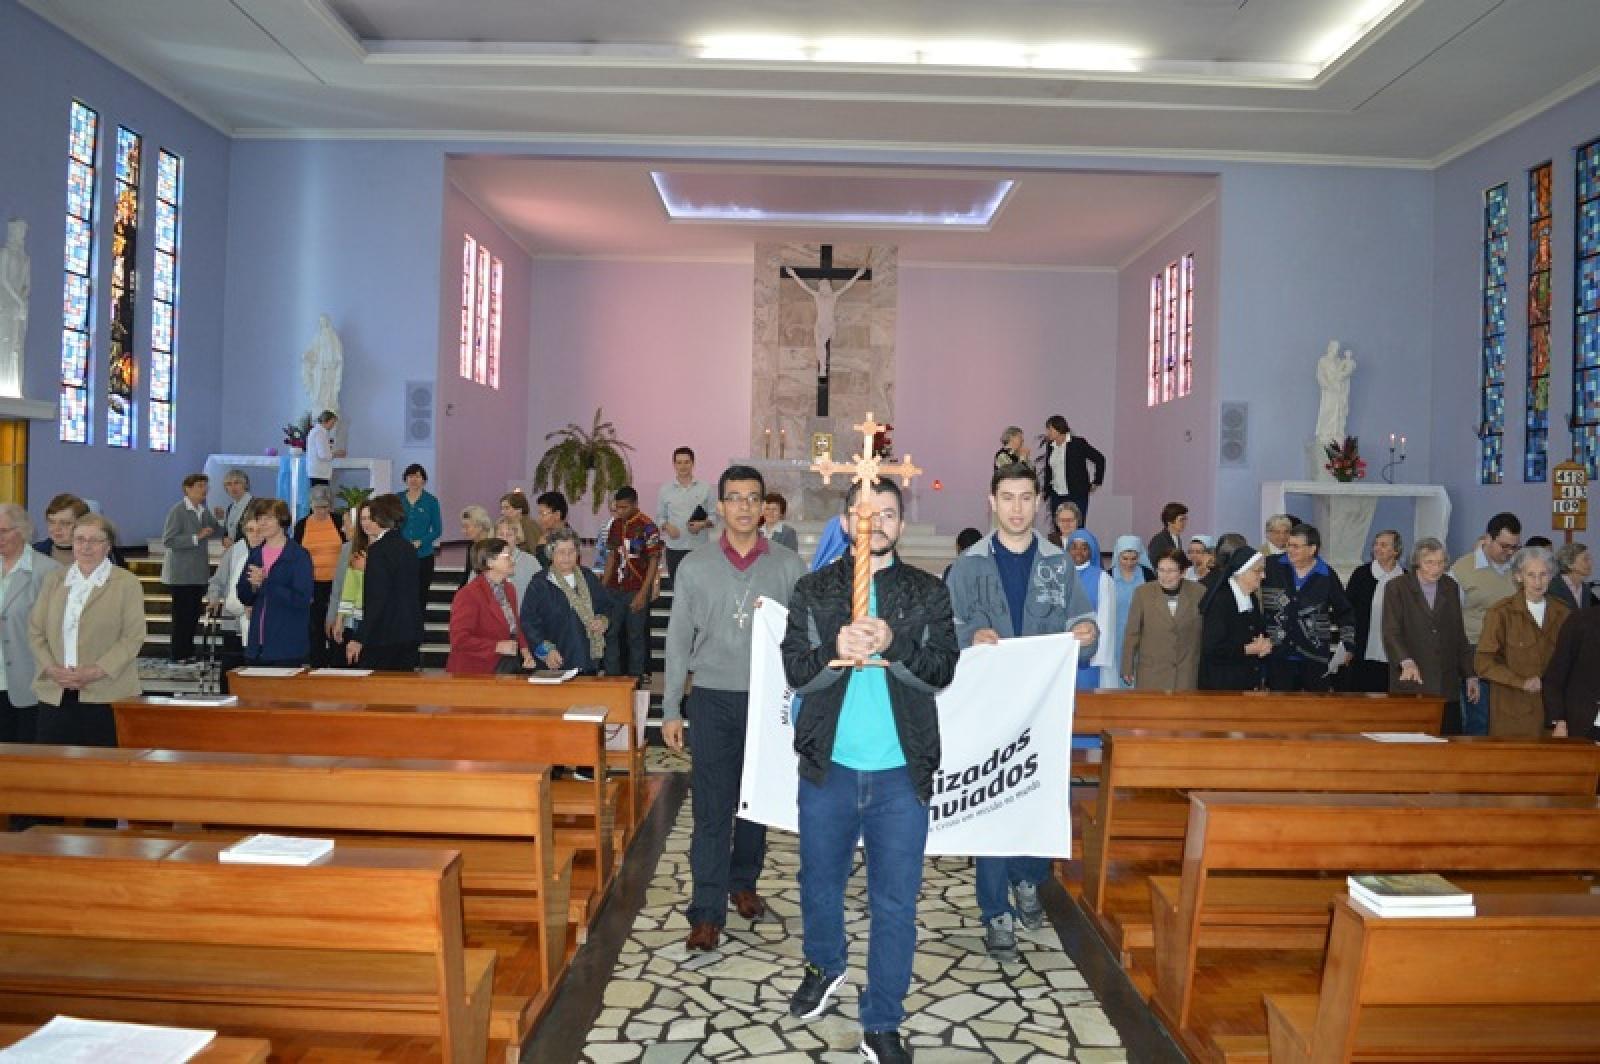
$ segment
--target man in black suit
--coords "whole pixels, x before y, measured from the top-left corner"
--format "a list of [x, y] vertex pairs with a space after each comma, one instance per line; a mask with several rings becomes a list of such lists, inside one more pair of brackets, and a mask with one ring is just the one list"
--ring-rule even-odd
[[414, 547], [397, 532], [406, 518], [399, 496], [387, 493], [369, 501], [363, 529], [369, 539], [364, 581], [362, 616], [356, 635], [346, 643], [349, 664], [377, 670], [411, 670], [419, 667], [423, 625], [419, 594], [420, 564]]
[[[1086, 441], [1073, 435], [1064, 416], [1057, 414], [1047, 418], [1045, 430], [1046, 443], [1040, 459], [1041, 477], [1049, 505], [1047, 512], [1052, 520], [1057, 506], [1064, 500], [1076, 502], [1086, 522], [1089, 507], [1089, 495], [1103, 484], [1107, 461], [1100, 452]], [[1089, 471], [1090, 463], [1095, 467], [1092, 478]]]

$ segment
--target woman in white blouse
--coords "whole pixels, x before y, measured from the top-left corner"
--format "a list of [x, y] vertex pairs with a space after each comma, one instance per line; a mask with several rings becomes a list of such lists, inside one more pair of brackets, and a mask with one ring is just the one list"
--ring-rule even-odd
[[141, 694], [137, 663], [147, 632], [142, 587], [135, 575], [110, 563], [114, 534], [110, 521], [92, 512], [78, 519], [72, 534], [73, 564], [46, 576], [30, 619], [29, 639], [39, 672], [33, 687], [40, 700], [36, 737], [39, 743], [93, 746], [116, 746], [116, 734], [112, 703]]

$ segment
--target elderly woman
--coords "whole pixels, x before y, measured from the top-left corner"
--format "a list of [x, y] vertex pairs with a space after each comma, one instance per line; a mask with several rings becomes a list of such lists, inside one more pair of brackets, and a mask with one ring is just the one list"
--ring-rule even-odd
[[1230, 557], [1226, 577], [1205, 594], [1201, 604], [1202, 622], [1200, 688], [1208, 690], [1255, 690], [1262, 685], [1265, 660], [1272, 650], [1272, 641], [1266, 634], [1266, 621], [1256, 594], [1263, 580], [1265, 557], [1260, 552], [1241, 548]]
[[613, 609], [620, 604], [592, 572], [580, 566], [578, 536], [568, 527], [552, 532], [546, 540], [551, 550], [551, 567], [530, 584], [520, 617], [523, 632], [536, 657], [550, 669], [575, 669], [584, 674], [596, 674], [603, 660], [606, 634]]
[[1030, 451], [1026, 443], [1024, 432], [1019, 426], [1011, 425], [1003, 431], [1000, 442], [1000, 449], [995, 453], [993, 467], [999, 469], [1014, 464], [1029, 462]]
[[286, 666], [306, 664], [310, 653], [309, 630], [314, 591], [313, 563], [307, 550], [287, 535], [291, 517], [288, 505], [281, 499], [262, 499], [256, 510], [256, 530], [260, 542], [252, 546], [236, 587], [239, 600], [250, 612], [245, 649], [246, 660], [253, 664]]
[[1492, 684], [1489, 735], [1507, 737], [1538, 737], [1543, 733], [1545, 714], [1541, 678], [1552, 657], [1561, 628], [1571, 612], [1564, 603], [1551, 599], [1546, 592], [1555, 574], [1555, 561], [1549, 549], [1542, 547], [1523, 547], [1512, 558], [1511, 571], [1517, 590], [1487, 609], [1474, 661], [1478, 675]]
[[520, 544], [525, 551], [532, 552], [543, 542], [543, 529], [540, 523], [532, 514], [532, 509], [526, 496], [521, 490], [515, 490], [502, 496], [499, 501], [499, 513], [495, 524], [506, 519], [518, 520], [522, 528]]
[[327, 635], [325, 621], [331, 601], [333, 583], [346, 538], [343, 524], [332, 513], [333, 491], [325, 484], [318, 484], [309, 489], [310, 513], [294, 525], [293, 539], [305, 549], [311, 559], [313, 570], [313, 596], [309, 624], [309, 663], [317, 668], [337, 665], [336, 649]]
[[1449, 559], [1442, 542], [1429, 536], [1419, 541], [1412, 551], [1410, 572], [1402, 571], [1382, 586], [1381, 623], [1375, 614], [1373, 624], [1381, 624], [1381, 636], [1389, 677], [1387, 689], [1393, 693], [1415, 694], [1423, 693], [1446, 698], [1442, 730], [1447, 734], [1462, 734], [1459, 696], [1465, 679], [1469, 698], [1477, 701], [1479, 688], [1472, 648], [1464, 629], [1460, 587], [1447, 572]]
[[1146, 689], [1169, 690], [1193, 690], [1198, 684], [1201, 650], [1202, 617], [1199, 606], [1206, 593], [1199, 583], [1185, 580], [1179, 557], [1172, 552], [1157, 561], [1155, 581], [1141, 585], [1134, 593], [1121, 648], [1121, 674], [1125, 685]]
[[535, 556], [524, 549], [523, 539], [524, 523], [514, 517], [502, 516], [496, 523], [495, 536], [506, 541], [513, 551], [514, 569], [510, 580], [519, 601], [524, 601], [529, 584], [542, 567]]
[[[1112, 648], [1121, 648], [1134, 595], [1138, 587], [1155, 579], [1155, 575], [1145, 554], [1142, 542], [1136, 535], [1123, 535], [1114, 543], [1113, 562], [1110, 575], [1115, 596], [1114, 631], [1112, 635]], [[1102, 677], [1104, 687], [1132, 686], [1120, 671], [1113, 670], [1113, 675]]]
[[511, 582], [515, 561], [515, 549], [507, 540], [487, 536], [472, 544], [468, 553], [468, 565], [474, 576], [453, 598], [450, 615], [450, 651], [445, 668], [453, 675], [482, 675], [519, 672], [523, 667], [533, 668], [533, 657], [518, 622], [518, 599]]
[[1058, 503], [1052, 515], [1052, 528], [1046, 537], [1053, 545], [1065, 549], [1066, 540], [1082, 526], [1083, 521], [1081, 507], [1070, 499], [1064, 499]]
[[1271, 556], [1286, 553], [1289, 535], [1296, 521], [1294, 517], [1286, 513], [1280, 513], [1269, 516], [1264, 525], [1264, 540], [1257, 550], [1264, 555]]
[[26, 510], [14, 503], [0, 504], [0, 646], [3, 650], [4, 693], [0, 697], [0, 742], [32, 743], [35, 739], [38, 699], [33, 686], [37, 670], [28, 635], [30, 615], [46, 578], [62, 569], [61, 564], [30, 546], [33, 527]]
[[116, 732], [112, 702], [139, 697], [138, 655], [147, 637], [142, 584], [133, 574], [110, 563], [114, 534], [110, 522], [95, 513], [78, 519], [72, 534], [74, 563], [45, 576], [29, 622], [29, 642], [38, 672], [33, 687], [40, 701], [35, 739], [40, 743], [94, 746], [116, 746]]
[[1370, 563], [1355, 569], [1347, 582], [1346, 593], [1351, 605], [1355, 628], [1353, 659], [1342, 671], [1339, 685], [1341, 689], [1356, 692], [1381, 692], [1389, 690], [1389, 667], [1383, 644], [1383, 613], [1388, 584], [1405, 572], [1401, 564], [1402, 540], [1398, 531], [1390, 529], [1378, 532], [1373, 539]]
[[1185, 556], [1186, 540], [1184, 533], [1188, 520], [1189, 508], [1180, 502], [1173, 501], [1166, 504], [1159, 515], [1163, 528], [1149, 540], [1147, 551], [1150, 558], [1156, 558], [1175, 551]]
[[1189, 567], [1184, 574], [1185, 579], [1204, 584], [1213, 570], [1215, 559], [1215, 542], [1212, 536], [1196, 533], [1190, 534], [1184, 548], [1184, 557]]
[[[469, 554], [472, 545], [494, 535], [495, 524], [484, 507], [469, 505], [462, 510], [460, 516], [461, 535], [465, 539]], [[464, 566], [460, 586], [464, 587], [475, 575], [469, 566]]]
[[[1101, 633], [1113, 632], [1115, 620], [1115, 592], [1110, 575], [1101, 568], [1101, 551], [1096, 537], [1086, 529], [1078, 529], [1067, 538], [1066, 550], [1075, 568], [1080, 585], [1087, 594], [1096, 614], [1096, 623]], [[1102, 686], [1107, 671], [1114, 677], [1117, 649], [1113, 639], [1101, 638], [1095, 655], [1088, 664], [1079, 666], [1077, 686], [1078, 691], [1097, 690]]]
[[401, 498], [394, 495], [379, 495], [368, 502], [362, 528], [368, 542], [362, 586], [362, 612], [359, 632], [345, 641], [347, 662], [375, 670], [412, 670], [418, 666], [423, 635], [423, 617], [418, 586], [422, 571], [416, 549], [401, 531], [408, 517]]
[[237, 587], [245, 571], [245, 566], [251, 551], [262, 542], [256, 521], [265, 499], [252, 498], [234, 525], [239, 535], [220, 557], [207, 590], [207, 611], [220, 619], [221, 646], [219, 656], [224, 675], [245, 661], [244, 642], [248, 635], [249, 610], [238, 598]]
[[1555, 550], [1554, 557], [1559, 576], [1552, 581], [1548, 593], [1549, 597], [1564, 602], [1572, 611], [1594, 605], [1598, 599], [1588, 585], [1593, 576], [1593, 559], [1586, 545], [1575, 542], [1564, 544]]

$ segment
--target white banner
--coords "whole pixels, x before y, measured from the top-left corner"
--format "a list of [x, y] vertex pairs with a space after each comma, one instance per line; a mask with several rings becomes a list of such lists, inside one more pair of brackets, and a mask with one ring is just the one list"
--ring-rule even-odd
[[[953, 683], [937, 697], [942, 756], [930, 806], [929, 855], [1070, 857], [1069, 763], [1078, 643], [1070, 634], [1008, 639], [998, 644], [968, 648], [962, 653]], [[749, 713], [740, 797], [742, 818], [791, 832], [797, 830], [797, 758], [793, 749], [793, 712], [805, 710], [786, 683], [779, 649], [788, 615], [779, 603], [759, 600], [752, 649]]]

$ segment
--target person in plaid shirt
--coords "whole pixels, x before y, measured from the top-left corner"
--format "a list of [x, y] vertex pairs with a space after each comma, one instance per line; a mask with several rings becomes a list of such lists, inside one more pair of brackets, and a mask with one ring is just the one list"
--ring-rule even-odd
[[613, 494], [613, 517], [606, 535], [607, 557], [603, 586], [622, 593], [624, 601], [620, 617], [613, 617], [605, 652], [605, 670], [608, 675], [630, 675], [648, 681], [649, 627], [650, 600], [663, 550], [661, 534], [655, 523], [639, 509], [637, 491], [630, 486], [623, 486]]

